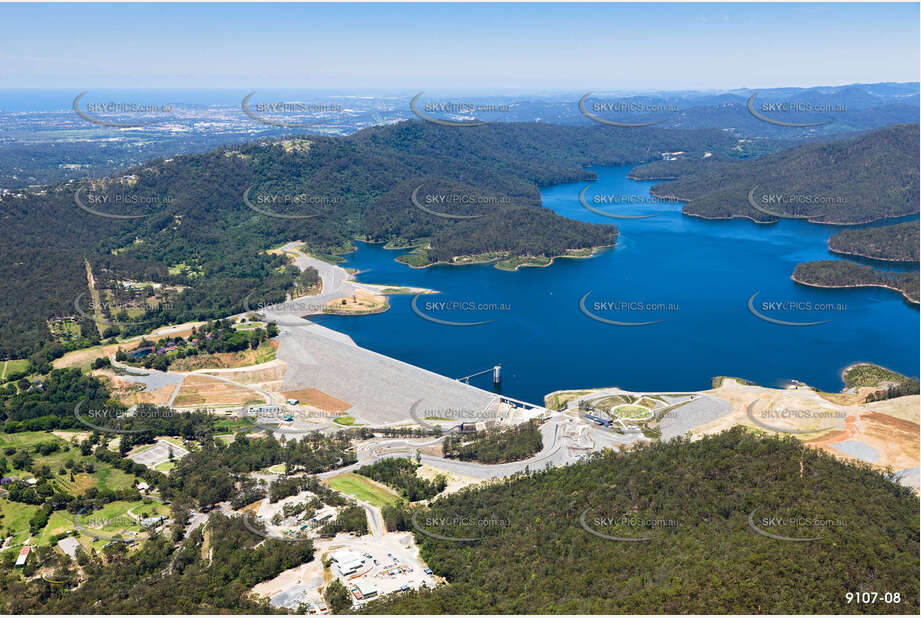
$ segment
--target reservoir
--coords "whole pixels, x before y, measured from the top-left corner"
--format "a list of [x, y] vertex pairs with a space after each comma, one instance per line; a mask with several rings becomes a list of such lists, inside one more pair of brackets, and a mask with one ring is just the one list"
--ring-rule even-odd
[[[502, 364], [501, 393], [538, 404], [552, 390], [617, 386], [625, 389], [677, 392], [710, 388], [712, 376], [738, 376], [766, 386], [784, 386], [794, 379], [834, 393], [842, 389], [841, 370], [854, 362], [872, 362], [910, 376], [918, 376], [919, 315], [897, 292], [879, 288], [823, 289], [798, 285], [789, 278], [798, 262], [840, 258], [828, 252], [827, 238], [843, 228], [790, 220], [764, 226], [742, 219], [712, 221], [681, 215], [681, 204], [656, 202], [647, 191], [656, 182], [627, 179], [631, 166], [594, 168], [598, 181], [556, 185], [542, 189], [543, 205], [565, 217], [596, 223], [613, 223], [620, 229], [617, 245], [588, 259], [557, 259], [550, 267], [500, 271], [491, 264], [412, 269], [393, 260], [405, 251], [385, 250], [379, 245], [360, 244], [343, 265], [360, 270], [360, 282], [425, 287], [440, 294], [418, 296], [413, 311], [412, 296], [391, 295], [389, 312], [358, 317], [326, 316], [317, 321], [351, 336], [358, 345], [456, 379]], [[646, 219], [612, 219], [587, 210], [578, 195], [589, 184], [584, 198], [593, 208], [626, 216], [657, 215]], [[493, 389], [490, 372], [469, 381], [485, 389]], [[754, 309], [769, 319], [808, 325], [782, 325], [755, 316], [749, 308], [749, 298]], [[875, 264], [886, 269], [907, 270], [918, 265]], [[437, 321], [473, 324], [468, 326], [447, 325]]]

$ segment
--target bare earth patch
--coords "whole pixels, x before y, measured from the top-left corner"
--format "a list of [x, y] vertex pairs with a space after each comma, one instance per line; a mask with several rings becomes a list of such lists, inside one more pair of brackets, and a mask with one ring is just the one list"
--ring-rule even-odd
[[[742, 425], [777, 435], [786, 435], [783, 431], [772, 432], [752, 422], [747, 413], [749, 404], [756, 419], [779, 429], [801, 431], [818, 430], [810, 434], [792, 434], [811, 446], [823, 449], [839, 458], [853, 460], [857, 458], [833, 447], [843, 443], [864, 445], [879, 454], [878, 460], [871, 463], [880, 470], [889, 467], [896, 471], [919, 466], [919, 449], [921, 445], [921, 427], [918, 423], [919, 411], [919, 396], [908, 396], [869, 404], [855, 403], [863, 397], [856, 395], [829, 396], [804, 387], [792, 389], [776, 389], [743, 385], [733, 380], [725, 380], [721, 386], [707, 392], [730, 403], [731, 411], [728, 415], [693, 430], [695, 436], [717, 433], [736, 425]], [[783, 409], [834, 412], [833, 418], [778, 418], [761, 415], [765, 411]]]
[[107, 378], [113, 396], [122, 403], [128, 406], [145, 403], [161, 406], [167, 405], [175, 389], [175, 385], [171, 384], [152, 391], [143, 391], [144, 385], [137, 382], [131, 382], [116, 374], [110, 369], [91, 371], [94, 376]]
[[285, 391], [281, 393], [286, 399], [296, 399], [302, 403], [324, 411], [340, 413], [345, 411], [352, 407], [352, 405], [314, 388], [309, 388], [290, 391]]
[[187, 407], [203, 405], [241, 405], [258, 398], [257, 394], [246, 388], [218, 380], [206, 375], [198, 374], [185, 377], [173, 405], [179, 407]]
[[456, 492], [468, 486], [481, 483], [483, 480], [455, 473], [442, 470], [429, 464], [423, 463], [416, 473], [418, 477], [428, 480], [434, 480], [437, 475], [444, 475], [448, 484], [442, 494], [448, 494]]
[[331, 301], [325, 310], [328, 313], [346, 315], [356, 315], [378, 313], [386, 312], [389, 308], [389, 302], [386, 296], [381, 295], [362, 290], [357, 290], [354, 294], [348, 297]]
[[[170, 364], [170, 370], [178, 372], [190, 372], [205, 369], [220, 369], [246, 367], [258, 364], [262, 355], [259, 350], [248, 349], [243, 351], [222, 353], [206, 354], [177, 359]], [[273, 340], [268, 343], [275, 350], [278, 346], [278, 342]]]

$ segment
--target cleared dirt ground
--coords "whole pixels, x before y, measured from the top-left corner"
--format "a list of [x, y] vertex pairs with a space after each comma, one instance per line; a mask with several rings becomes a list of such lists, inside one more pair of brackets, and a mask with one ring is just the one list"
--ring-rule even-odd
[[257, 394], [246, 388], [218, 380], [203, 374], [188, 375], [183, 379], [179, 393], [174, 402], [175, 407], [185, 407], [205, 405], [242, 405], [248, 402], [259, 398]]
[[320, 410], [339, 413], [348, 410], [352, 405], [314, 388], [285, 391], [281, 393], [286, 399], [296, 399], [302, 403]]
[[[748, 414], [749, 404], [756, 419], [782, 430], [802, 431], [817, 430], [813, 433], [793, 434], [807, 444], [824, 450], [845, 460], [858, 459], [833, 447], [846, 442], [851, 446], [865, 445], [878, 453], [878, 460], [868, 462], [881, 469], [890, 467], [895, 471], [919, 466], [919, 448], [921, 444], [921, 428], [918, 424], [920, 397], [909, 396], [868, 404], [856, 403], [858, 396], [842, 395], [838, 398], [803, 387], [792, 389], [775, 389], [744, 385], [727, 378], [720, 387], [707, 392], [730, 403], [732, 409], [728, 415], [693, 430], [693, 436], [717, 433], [735, 425], [744, 425], [760, 431], [770, 431], [752, 421]], [[829, 418], [778, 418], [762, 415], [780, 409], [805, 410], [832, 414]], [[785, 435], [785, 431], [775, 431], [775, 435]]]
[[119, 401], [128, 406], [144, 403], [158, 405], [167, 405], [175, 389], [175, 385], [167, 385], [151, 391], [143, 391], [144, 385], [137, 382], [131, 382], [116, 374], [110, 369], [92, 371], [92, 375], [106, 378], [113, 394]]

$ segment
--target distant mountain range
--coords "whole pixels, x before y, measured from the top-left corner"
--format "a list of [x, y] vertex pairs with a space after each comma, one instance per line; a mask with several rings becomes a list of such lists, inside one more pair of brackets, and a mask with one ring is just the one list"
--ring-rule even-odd
[[[256, 122], [245, 115], [235, 97], [243, 97], [246, 91], [123, 91], [123, 97], [173, 103], [183, 111], [174, 131], [155, 128], [124, 131], [90, 124], [69, 109], [70, 99], [77, 94], [58, 91], [0, 91], [0, 188], [18, 188], [105, 174], [161, 156], [205, 152], [217, 146], [300, 133], [345, 136], [367, 127], [421, 119], [410, 109], [410, 102], [419, 92], [385, 93], [317, 91], [259, 92], [263, 98], [273, 96], [283, 101], [346, 102], [349, 111], [316, 127], [291, 130]], [[771, 153], [804, 140], [830, 139], [900, 123], [916, 123], [919, 115], [919, 82], [862, 84], [805, 88], [734, 89], [726, 91], [594, 92], [583, 101], [584, 110], [602, 120], [640, 124], [654, 122], [656, 128], [717, 129], [750, 141], [740, 146], [739, 154], [747, 156]], [[502, 94], [451, 92], [423, 92], [416, 109], [436, 119], [478, 119], [489, 122], [532, 122], [605, 126], [581, 113], [579, 102], [588, 93]], [[495, 111], [425, 113], [425, 103], [458, 103], [500, 108]], [[758, 118], [747, 107], [753, 94], [752, 109], [768, 120], [810, 124], [829, 122], [818, 126], [794, 127], [775, 124]], [[790, 106], [831, 109], [836, 111], [797, 111]], [[594, 111], [596, 105], [606, 110], [615, 107], [623, 111]]]

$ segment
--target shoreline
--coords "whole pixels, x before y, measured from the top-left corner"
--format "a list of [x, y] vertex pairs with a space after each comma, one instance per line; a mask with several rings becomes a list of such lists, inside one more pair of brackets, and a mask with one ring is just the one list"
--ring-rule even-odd
[[903, 375], [898, 372], [891, 369], [875, 363], [864, 361], [855, 361], [843, 368], [840, 373], [841, 380], [844, 385], [840, 393], [844, 394], [849, 388], [845, 380], [845, 375], [851, 370], [859, 366], [864, 365], [874, 366], [897, 375]]
[[[513, 268], [503, 268], [497, 265], [494, 268], [509, 272], [514, 272], [521, 268], [533, 267], [538, 268], [545, 268], [550, 266], [558, 259], [587, 259], [593, 257], [603, 250], [616, 246], [616, 242], [608, 245], [595, 246], [588, 248], [591, 252], [585, 255], [559, 255], [548, 258], [548, 264], [526, 263], [518, 264]], [[442, 266], [461, 267], [474, 265], [497, 264], [513, 258], [510, 257], [498, 257], [462, 263], [456, 263], [440, 261], [418, 266], [406, 263], [399, 260], [400, 255], [393, 260], [401, 265], [416, 269], [424, 269], [440, 265]], [[458, 258], [472, 258], [476, 256], [455, 256]], [[581, 251], [584, 249], [572, 249], [572, 251]]]
[[900, 293], [906, 301], [914, 305], [921, 305], [921, 301], [915, 300], [908, 296], [907, 292], [895, 287], [878, 283], [853, 284], [847, 285], [825, 285], [807, 282], [798, 279], [791, 274], [791, 280], [799, 284], [812, 287], [828, 289], [851, 289], [871, 287], [875, 287], [887, 289]]
[[910, 258], [902, 259], [882, 258], [864, 254], [859, 252], [855, 252], [832, 249], [829, 244], [828, 251], [832, 254], [844, 256], [851, 256], [864, 258], [881, 262], [892, 262], [901, 264], [905, 264], [919, 261], [920, 260]]
[[[821, 221], [816, 218], [824, 215], [810, 216], [802, 220], [814, 225], [823, 225], [845, 227], [870, 224], [888, 220], [918, 215], [918, 211], [899, 215], [890, 215], [858, 221], [849, 222], [833, 221]], [[763, 222], [753, 219], [748, 215], [734, 213], [728, 216], [708, 216], [697, 213], [688, 212], [683, 208], [681, 212], [685, 215], [698, 217], [707, 220], [729, 220], [737, 218], [743, 218], [759, 224], [773, 224], [781, 220], [796, 219], [792, 217], [777, 216], [774, 221]], [[682, 198], [674, 194], [665, 194], [655, 191], [655, 187], [650, 187], [649, 192], [653, 197], [678, 202], [685, 202], [688, 206], [694, 201], [688, 198]], [[660, 180], [660, 179], [649, 179], [631, 178], [629, 174], [626, 178], [634, 180]], [[665, 178], [661, 180], [675, 180]], [[887, 261], [899, 261], [897, 260], [883, 260]]]

